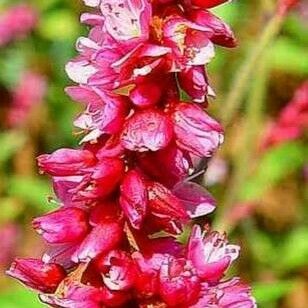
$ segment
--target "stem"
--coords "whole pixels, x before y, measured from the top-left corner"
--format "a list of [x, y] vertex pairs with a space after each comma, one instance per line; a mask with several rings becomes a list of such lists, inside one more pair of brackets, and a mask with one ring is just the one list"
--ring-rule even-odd
[[225, 197], [224, 206], [218, 214], [217, 229], [229, 232], [232, 227], [234, 227], [231, 221], [229, 221], [228, 217], [233, 205], [238, 201], [238, 196], [249, 174], [251, 165], [252, 165], [254, 154], [256, 152], [258, 135], [262, 121], [262, 118], [268, 72], [268, 63], [267, 58], [265, 55], [259, 62], [255, 74], [255, 80], [252, 86], [251, 93], [247, 103], [247, 108], [245, 121], [243, 129], [243, 134], [241, 154], [235, 157], [235, 170], [230, 182], [230, 186]]
[[256, 42], [256, 47], [252, 49], [251, 53], [247, 56], [244, 62], [240, 68], [231, 87], [231, 89], [226, 99], [226, 103], [225, 108], [222, 109], [221, 119], [226, 129], [228, 125], [229, 126], [234, 116], [240, 107], [248, 84], [259, 60], [266, 50], [268, 46], [278, 34], [281, 28], [284, 18], [282, 15], [275, 14], [270, 20], [261, 34], [259, 38]]

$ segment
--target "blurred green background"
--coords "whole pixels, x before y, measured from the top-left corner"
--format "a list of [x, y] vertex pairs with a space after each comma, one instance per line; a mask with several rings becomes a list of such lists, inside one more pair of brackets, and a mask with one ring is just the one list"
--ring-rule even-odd
[[[233, 4], [220, 7], [214, 11], [233, 27], [239, 42], [239, 48], [228, 50], [217, 47], [217, 56], [209, 66], [210, 80], [218, 98], [210, 103], [210, 112], [227, 124], [225, 143], [212, 163], [205, 183], [218, 201], [218, 209], [211, 219], [217, 228], [229, 230], [231, 241], [242, 245], [242, 257], [233, 269], [234, 273], [240, 274], [246, 281], [251, 282], [260, 307], [308, 308], [308, 232], [307, 183], [308, 179], [307, 142], [307, 131], [299, 138], [261, 151], [259, 146], [270, 121], [275, 121], [283, 107], [290, 101], [296, 89], [308, 76], [308, 2], [304, 1], [276, 28], [255, 60], [239, 93], [235, 93], [236, 106], [227, 105], [234, 94], [239, 74], [262, 43], [261, 37], [274, 13], [276, 0], [235, 0]], [[73, 47], [78, 36], [86, 34], [86, 28], [79, 25], [79, 15], [84, 8], [81, 0], [34, 0], [24, 1], [0, 0], [0, 15], [16, 3], [30, 4], [38, 11], [39, 21], [34, 30], [27, 36], [13, 41], [0, 48], [0, 237], [0, 308], [28, 308], [42, 307], [35, 295], [5, 277], [4, 272], [14, 256], [39, 256], [43, 248], [42, 243], [30, 226], [31, 218], [49, 210], [48, 198], [52, 193], [47, 179], [39, 175], [35, 163], [35, 157], [39, 154], [52, 151], [60, 147], [77, 146], [78, 139], [71, 122], [81, 107], [70, 101], [64, 92], [64, 87], [70, 83], [64, 72], [64, 64], [76, 54]], [[40, 101], [30, 107], [22, 123], [8, 126], [6, 118], [12, 107], [12, 96], [24, 73], [29, 70], [44, 77], [47, 82], [47, 92]], [[228, 107], [234, 114], [234, 118], [226, 118]]]

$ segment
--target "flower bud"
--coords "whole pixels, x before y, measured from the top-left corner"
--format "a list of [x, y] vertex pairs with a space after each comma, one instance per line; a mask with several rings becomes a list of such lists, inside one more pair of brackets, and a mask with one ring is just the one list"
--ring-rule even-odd
[[223, 131], [221, 125], [204, 112], [200, 106], [187, 103], [180, 103], [175, 109], [172, 115], [174, 126], [174, 130], [176, 137], [176, 141], [179, 147], [190, 152], [195, 155], [201, 157], [211, 157], [213, 153], [223, 141]]
[[182, 71], [178, 73], [179, 84], [184, 91], [192, 98], [194, 102], [201, 103], [205, 102], [206, 98], [206, 95], [210, 95], [214, 96], [214, 92], [210, 87], [208, 83], [207, 77], [203, 66], [193, 66]]
[[85, 173], [85, 169], [91, 166], [95, 163], [95, 157], [90, 151], [84, 150], [64, 149], [60, 149], [51, 154], [46, 154], [38, 156], [38, 164], [41, 170], [53, 176], [67, 176], [81, 174]]
[[131, 117], [127, 122], [124, 128], [122, 135], [122, 143], [125, 148], [132, 151], [137, 151], [141, 152], [148, 151], [156, 151], [165, 147], [169, 144], [173, 135], [172, 125], [168, 118], [163, 114], [156, 111], [147, 110], [142, 112], [138, 112]]
[[116, 248], [120, 243], [122, 239], [123, 233], [123, 227], [121, 224], [114, 222], [102, 222], [102, 223], [94, 227], [87, 237], [86, 237], [72, 257], [72, 260], [77, 263], [82, 262], [87, 262], [99, 255], [107, 252], [111, 250]]
[[50, 243], [67, 243], [77, 241], [83, 238], [87, 233], [88, 229], [87, 216], [85, 212], [78, 208], [71, 207], [62, 209], [37, 218], [33, 220], [33, 226], [40, 235], [42, 235], [45, 240]]
[[25, 259], [17, 258], [12, 264], [10, 268], [7, 272], [8, 275], [17, 279], [23, 283], [27, 286], [33, 289], [43, 292], [50, 293], [54, 292], [61, 281], [65, 278], [66, 274], [64, 270], [60, 265], [53, 263], [45, 263], [40, 260], [34, 259]]
[[134, 170], [130, 170], [125, 176], [120, 189], [121, 191], [120, 200], [120, 204], [124, 213], [127, 217], [131, 224], [136, 230], [140, 228], [146, 214], [147, 208], [147, 202], [148, 202], [146, 186], [143, 180], [138, 172]]

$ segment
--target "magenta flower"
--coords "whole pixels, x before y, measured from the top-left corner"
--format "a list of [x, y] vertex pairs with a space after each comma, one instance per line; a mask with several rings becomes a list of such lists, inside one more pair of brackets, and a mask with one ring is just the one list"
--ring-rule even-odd
[[56, 176], [62, 176], [79, 175], [83, 174], [87, 172], [87, 168], [92, 166], [96, 163], [96, 159], [94, 155], [90, 151], [84, 150], [64, 149], [60, 149], [51, 154], [45, 154], [38, 157], [38, 165], [42, 171], [51, 175]]
[[187, 260], [183, 259], [175, 259], [171, 257], [165, 259], [162, 264], [160, 269], [159, 278], [160, 283], [159, 288], [159, 292], [163, 300], [171, 307], [176, 307], [180, 305], [188, 306], [194, 302], [198, 298], [201, 287], [200, 280], [197, 275], [195, 269], [191, 266]]
[[118, 251], [114, 250], [109, 252], [106, 256], [97, 261], [99, 270], [102, 273], [103, 281], [107, 288], [112, 291], [127, 290], [133, 287], [136, 279], [137, 272], [135, 264], [131, 258], [129, 254], [123, 251]]
[[47, 242], [52, 243], [62, 243], [75, 242], [82, 239], [86, 235], [89, 228], [88, 225], [88, 221], [86, 213], [82, 210], [74, 207], [68, 207], [37, 218], [33, 220], [33, 227]]
[[168, 145], [172, 138], [173, 133], [172, 128], [172, 124], [168, 117], [156, 111], [150, 111], [146, 111], [140, 112], [133, 115], [127, 122], [125, 126], [121, 137], [123, 146], [127, 149], [133, 151], [137, 151], [141, 152], [150, 150], [151, 151], [156, 151], [160, 149], [164, 148]]
[[175, 107], [175, 109], [172, 114], [173, 124], [174, 122], [174, 130], [176, 137], [176, 142], [180, 148], [200, 157], [211, 157], [218, 147], [223, 141], [223, 130], [219, 123], [206, 114], [201, 107], [192, 104], [182, 103]]
[[41, 302], [48, 304], [53, 307], [59, 307], [68, 308], [72, 307], [81, 308], [100, 308], [103, 302], [104, 296], [103, 291], [98, 289], [91, 286], [84, 285], [80, 283], [68, 281], [63, 288], [64, 292], [59, 294], [44, 294], [40, 295]]
[[80, 246], [74, 253], [72, 256], [72, 260], [76, 263], [89, 261], [102, 253], [106, 253], [112, 249], [115, 249], [120, 243], [122, 239], [123, 235], [122, 225], [118, 223], [104, 222], [94, 227], [88, 235], [82, 242]]
[[208, 11], [204, 10], [192, 10], [190, 13], [190, 17], [195, 23], [200, 25], [204, 27], [208, 27], [210, 29], [210, 33], [209, 37], [211, 41], [215, 44], [230, 48], [235, 47], [237, 43], [233, 33], [229, 26], [220, 19]]
[[[188, 173], [191, 166], [191, 160], [189, 154], [180, 150], [173, 142], [165, 148], [161, 150], [154, 152], [147, 152], [139, 154], [138, 158], [138, 162], [140, 166], [144, 172], [167, 187], [173, 187], [177, 183], [185, 179]], [[157, 168], [156, 164], [162, 167], [161, 168]]]
[[[59, 203], [59, 209], [33, 220], [33, 226], [49, 245], [41, 260], [17, 259], [8, 273], [40, 293], [39, 297], [42, 302], [54, 307], [72, 308], [129, 307], [233, 307], [252, 308], [256, 305], [249, 288], [236, 278], [225, 281], [224, 276], [230, 265], [239, 256], [239, 247], [228, 243], [226, 236], [213, 231], [203, 232], [198, 224], [193, 227], [188, 244], [178, 242], [177, 237], [185, 227], [189, 227], [192, 219], [202, 217], [214, 211], [216, 202], [208, 191], [193, 181], [200, 159], [210, 158], [223, 141], [223, 130], [219, 123], [210, 117], [203, 108], [209, 95], [214, 95], [203, 67], [214, 57], [214, 44], [230, 47], [235, 47], [235, 39], [230, 28], [206, 9], [227, 1], [177, 1], [119, 0], [114, 1], [96, 0], [84, 0], [92, 8], [91, 13], [82, 14], [81, 21], [91, 27], [88, 37], [80, 37], [77, 42], [78, 56], [67, 64], [66, 71], [76, 84], [65, 89], [72, 99], [84, 105], [85, 109], [73, 123], [83, 134], [79, 150], [65, 148], [38, 157], [38, 164], [41, 171], [51, 176], [56, 197]], [[180, 101], [181, 89], [188, 94], [193, 102]]]
[[244, 284], [237, 278], [232, 279], [221, 283], [215, 286], [209, 286], [205, 283], [202, 287], [201, 294], [202, 294], [197, 303], [196, 303], [190, 307], [193, 308], [215, 307], [227, 308], [232, 307], [255, 308], [257, 307], [255, 300], [250, 296], [251, 290], [248, 286]]
[[215, 96], [215, 93], [209, 85], [207, 78], [206, 73], [203, 66], [193, 66], [186, 69], [178, 73], [179, 82], [182, 89], [192, 98], [194, 102], [201, 103], [205, 101], [207, 96]]
[[219, 281], [223, 276], [225, 272], [230, 265], [234, 260], [238, 258], [239, 254], [240, 247], [235, 245], [229, 245], [225, 237], [215, 232], [209, 233], [207, 236], [203, 235], [199, 226], [195, 226], [192, 231], [192, 233], [189, 242], [187, 255], [188, 259], [192, 262], [196, 269], [199, 276], [210, 283], [215, 283]]

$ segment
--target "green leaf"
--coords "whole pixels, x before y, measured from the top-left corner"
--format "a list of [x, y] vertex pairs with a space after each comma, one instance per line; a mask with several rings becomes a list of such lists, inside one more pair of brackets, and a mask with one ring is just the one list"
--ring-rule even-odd
[[270, 302], [277, 301], [291, 291], [295, 284], [293, 281], [274, 281], [276, 282], [266, 283], [258, 283], [254, 284], [252, 288], [253, 290], [253, 294], [255, 297], [258, 304], [264, 304]]
[[23, 205], [12, 198], [7, 197], [5, 198], [0, 198], [0, 205], [1, 209], [0, 216], [0, 224], [13, 221], [15, 219], [21, 214], [24, 208]]
[[308, 63], [307, 59], [308, 49], [301, 46], [295, 41], [291, 39], [287, 38], [279, 38], [276, 42], [272, 44], [272, 46], [269, 51], [269, 55], [270, 63], [272, 68], [284, 71], [290, 73], [299, 74], [303, 75], [308, 74]]
[[307, 152], [307, 147], [303, 144], [299, 142], [289, 142], [271, 149], [266, 152], [261, 160], [257, 169], [254, 173], [252, 177], [249, 178], [243, 186], [240, 195], [241, 200], [249, 201], [250, 200], [255, 200], [262, 196], [267, 190], [292, 173], [300, 169], [304, 165]]
[[250, 232], [249, 237], [249, 244], [254, 256], [257, 262], [265, 266], [268, 266], [272, 264], [275, 264], [277, 259], [279, 256], [277, 252], [277, 248], [276, 248], [274, 243], [268, 235], [256, 229], [255, 228], [254, 232]]
[[45, 1], [39, 0], [32, 0], [34, 6], [40, 10], [47, 10], [53, 7], [58, 4], [59, 4], [60, 0], [43, 0]]
[[293, 38], [297, 40], [297, 43], [302, 43], [302, 44], [307, 46], [308, 42], [307, 30], [307, 26], [304, 21], [300, 18], [299, 18], [298, 14], [290, 14], [284, 24], [283, 31], [288, 33], [287, 34], [291, 34]]
[[300, 267], [308, 265], [308, 228], [301, 227], [301, 228], [296, 229], [286, 238], [283, 246], [281, 247], [280, 252], [281, 256], [284, 256], [280, 260], [279, 267], [283, 272], [287, 272], [298, 269]]
[[0, 307], [3, 308], [21, 308], [19, 307], [28, 308], [41, 308], [44, 306], [39, 301], [34, 293], [29, 291], [26, 289], [22, 289], [18, 287], [18, 288], [13, 290], [9, 292], [3, 293], [0, 294]]
[[24, 144], [26, 140], [25, 134], [21, 134], [23, 133], [19, 131], [11, 131], [9, 132], [5, 132], [0, 134], [0, 142], [1, 146], [0, 157], [0, 165], [6, 163], [6, 161], [12, 157]]
[[39, 26], [39, 31], [43, 37], [55, 41], [70, 40], [74, 40], [78, 34], [79, 30], [79, 25], [78, 20], [73, 12], [64, 9], [62, 10], [56, 10], [49, 13], [45, 15], [41, 22]]
[[[1, 66], [0, 75], [0, 79], [2, 83], [6, 86], [13, 89], [18, 82], [21, 75], [27, 66], [27, 50], [24, 48], [8, 48], [1, 51], [0, 62], [0, 68]], [[19, 42], [21, 46], [24, 44]]]
[[9, 179], [8, 188], [8, 192], [15, 197], [19, 198], [38, 209], [41, 210], [43, 209], [46, 202], [48, 196], [52, 195], [50, 186], [47, 181], [39, 178], [26, 177], [20, 176], [16, 176]]

